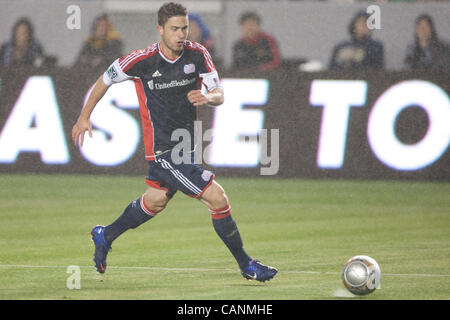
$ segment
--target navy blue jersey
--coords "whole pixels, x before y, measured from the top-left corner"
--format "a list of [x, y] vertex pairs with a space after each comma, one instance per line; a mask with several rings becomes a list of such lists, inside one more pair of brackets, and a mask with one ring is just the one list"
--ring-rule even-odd
[[220, 86], [219, 77], [208, 51], [198, 43], [185, 41], [184, 49], [179, 57], [174, 60], [167, 58], [160, 49], [158, 42], [143, 50], [137, 50], [114, 61], [103, 76], [103, 80], [107, 86], [127, 80], [134, 80], [140, 107], [146, 160], [150, 161], [155, 160], [155, 156], [172, 149], [180, 141], [172, 141], [171, 137], [174, 130], [179, 129], [185, 129], [190, 132], [192, 146], [194, 142], [194, 121], [197, 117], [197, 108], [190, 103], [187, 97], [189, 91], [202, 88], [202, 84], [209, 91]]

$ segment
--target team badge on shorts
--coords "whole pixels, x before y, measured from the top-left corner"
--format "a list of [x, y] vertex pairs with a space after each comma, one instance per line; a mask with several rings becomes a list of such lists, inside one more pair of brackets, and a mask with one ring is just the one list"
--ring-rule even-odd
[[207, 170], [204, 170], [202, 174], [201, 175], [202, 179], [205, 181], [209, 181], [212, 175], [212, 172]]

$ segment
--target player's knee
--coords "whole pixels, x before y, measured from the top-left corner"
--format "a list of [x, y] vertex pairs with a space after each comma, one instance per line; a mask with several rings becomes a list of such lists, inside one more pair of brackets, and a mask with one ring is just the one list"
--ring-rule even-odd
[[164, 198], [162, 198], [149, 202], [150, 210], [156, 214], [159, 213], [164, 210], [168, 202], [168, 200]]
[[144, 199], [143, 197], [144, 203], [147, 209], [156, 215], [157, 214], [164, 210], [169, 200], [165, 193], [163, 194], [153, 194], [149, 195], [148, 193], [144, 193]]
[[155, 214], [157, 214], [164, 210], [166, 206], [167, 205], [152, 204], [154, 205], [151, 205], [149, 209]]
[[210, 209], [213, 210], [219, 210], [229, 205], [229, 201], [227, 196], [223, 188], [218, 184], [215, 183], [210, 186], [211, 189], [208, 195], [208, 200]]

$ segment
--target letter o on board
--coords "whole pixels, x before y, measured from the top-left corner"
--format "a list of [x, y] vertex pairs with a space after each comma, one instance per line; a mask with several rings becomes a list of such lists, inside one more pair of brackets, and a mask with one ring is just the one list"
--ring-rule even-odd
[[[450, 101], [448, 95], [438, 86], [430, 82], [418, 80], [402, 81], [391, 87], [382, 94], [375, 103], [369, 116], [367, 132], [368, 142], [377, 158], [386, 165], [397, 170], [419, 170], [438, 160], [446, 150], [450, 141]], [[396, 136], [395, 131], [396, 118], [401, 111], [414, 105], [422, 107], [427, 114], [429, 119], [428, 129], [422, 140], [412, 145], [403, 144]]]

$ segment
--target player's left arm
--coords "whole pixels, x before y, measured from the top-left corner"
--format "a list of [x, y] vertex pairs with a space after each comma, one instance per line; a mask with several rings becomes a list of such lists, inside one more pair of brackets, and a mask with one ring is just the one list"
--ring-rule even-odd
[[206, 93], [204, 93], [200, 90], [191, 90], [187, 95], [188, 100], [195, 106], [209, 106], [214, 107], [223, 104], [224, 100], [224, 92], [221, 87], [217, 87]]
[[201, 81], [201, 85], [205, 90], [198, 89], [189, 91], [187, 97], [190, 103], [197, 107], [200, 106], [205, 106], [214, 107], [223, 104], [224, 100], [224, 91], [221, 85], [219, 76], [211, 57], [207, 49], [196, 43], [197, 51], [202, 53], [197, 64], [198, 76]]

